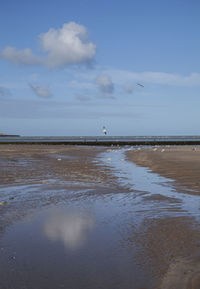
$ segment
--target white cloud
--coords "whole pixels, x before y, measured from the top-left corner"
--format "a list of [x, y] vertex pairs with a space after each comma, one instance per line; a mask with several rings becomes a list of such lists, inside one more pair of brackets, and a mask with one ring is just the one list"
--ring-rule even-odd
[[161, 72], [139, 72], [141, 73], [122, 70], [114, 70], [108, 69], [104, 71], [113, 77], [112, 78], [115, 82], [119, 84], [124, 85], [125, 82], [137, 82], [144, 83], [144, 82], [164, 85], [185, 86], [199, 86], [200, 84], [200, 74], [198, 73], [190, 73], [192, 74], [186, 76], [178, 74], [169, 73]]
[[6, 46], [0, 53], [0, 58], [4, 58], [11, 62], [16, 64], [31, 65], [39, 65], [46, 66], [50, 68], [64, 67], [69, 65], [87, 63], [91, 61], [95, 55], [96, 51], [96, 46], [93, 42], [88, 42], [87, 32], [86, 28], [82, 25], [73, 22], [63, 24], [62, 28], [58, 29], [51, 28], [48, 32], [44, 33], [39, 36], [41, 46], [43, 51], [47, 55], [39, 56], [35, 55], [29, 48], [22, 50], [18, 50], [14, 47]]
[[97, 85], [99, 89], [102, 93], [111, 94], [113, 93], [114, 89], [114, 85], [111, 79], [108, 75], [101, 75], [96, 78], [95, 82]]
[[100, 98], [109, 99], [113, 99], [116, 97], [113, 95], [114, 89], [114, 85], [111, 79], [108, 75], [104, 74], [106, 75], [99, 75], [95, 80], [96, 85], [97, 85], [100, 92], [98, 96]]
[[5, 50], [0, 51], [0, 58], [2, 58], [6, 59], [11, 62], [15, 64], [30, 65], [40, 65], [42, 64], [42, 60], [39, 57], [35, 56], [29, 48], [22, 50], [17, 50], [17, 49], [13, 47], [8, 46], [3, 49]]
[[35, 94], [41, 98], [49, 98], [53, 95], [52, 94], [49, 89], [48, 87], [42, 87], [35, 84], [30, 84], [31, 89], [33, 90]]
[[115, 98], [113, 94], [114, 90], [114, 85], [111, 79], [108, 75], [99, 75], [95, 80], [95, 82], [100, 92], [98, 96], [100, 98]]
[[131, 94], [133, 91], [133, 86], [129, 84], [125, 84], [124, 87], [124, 91], [129, 94]]
[[119, 85], [124, 87], [125, 83], [133, 85], [133, 89], [137, 87], [137, 83], [143, 84], [148, 83], [164, 85], [185, 86], [200, 86], [200, 73], [192, 73], [185, 75], [174, 73], [159, 72], [151, 71], [138, 72], [127, 70], [113, 69], [108, 67], [103, 69], [103, 68], [97, 66], [95, 71], [91, 70], [86, 71], [82, 72], [81, 71], [74, 73], [74, 77], [79, 79], [83, 79], [88, 81], [92, 81], [95, 77], [96, 71], [101, 75], [101, 74], [105, 75], [109, 75], [115, 85]]
[[96, 52], [96, 45], [91, 42], [87, 42], [87, 32], [85, 27], [74, 22], [70, 22], [63, 25], [62, 29], [55, 30], [57, 29], [51, 29], [46, 33], [40, 35], [40, 38], [43, 50], [49, 53], [46, 60], [46, 65], [50, 67], [55, 67], [66, 66], [72, 64], [77, 64], [86, 62], [91, 60], [94, 56]]

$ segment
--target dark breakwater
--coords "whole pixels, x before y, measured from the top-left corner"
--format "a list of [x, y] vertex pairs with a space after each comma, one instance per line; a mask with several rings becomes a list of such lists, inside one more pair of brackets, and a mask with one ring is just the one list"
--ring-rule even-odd
[[57, 137], [52, 137], [54, 136], [48, 137], [43, 136], [35, 137], [7, 137], [3, 136], [5, 137], [0, 137], [0, 144], [47, 144], [64, 145], [93, 145], [97, 146], [98, 145], [104, 146], [121, 145], [121, 146], [128, 145], [200, 145], [200, 136], [137, 136], [95, 136], [71, 137], [67, 136]]

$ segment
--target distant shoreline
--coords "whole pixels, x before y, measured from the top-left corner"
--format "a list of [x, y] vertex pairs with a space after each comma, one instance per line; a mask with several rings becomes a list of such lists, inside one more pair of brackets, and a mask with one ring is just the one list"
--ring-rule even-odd
[[14, 135], [10, 134], [12, 135], [8, 134], [0, 134], [0, 137], [22, 137], [19, 135]]

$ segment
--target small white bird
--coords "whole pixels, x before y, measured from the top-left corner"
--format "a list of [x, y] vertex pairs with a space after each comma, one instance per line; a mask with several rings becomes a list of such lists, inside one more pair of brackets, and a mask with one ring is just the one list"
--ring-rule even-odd
[[107, 133], [106, 127], [104, 126], [103, 125], [103, 130], [102, 131], [105, 136]]

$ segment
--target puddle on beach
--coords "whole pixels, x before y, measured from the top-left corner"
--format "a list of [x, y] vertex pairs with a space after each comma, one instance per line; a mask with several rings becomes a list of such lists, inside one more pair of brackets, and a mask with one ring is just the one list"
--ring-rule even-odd
[[80, 203], [76, 202], [71, 206], [58, 206], [35, 213], [27, 218], [8, 227], [0, 242], [1, 288], [30, 288], [77, 288], [139, 288], [142, 284], [144, 288], [152, 288], [151, 278], [137, 264], [134, 258], [134, 251], [123, 247], [121, 243], [121, 235], [125, 233], [123, 226], [126, 225], [127, 217], [120, 211], [120, 206], [116, 203], [109, 205], [110, 200], [109, 199], [96, 200], [91, 206], [87, 201]]
[[[98, 155], [98, 165], [107, 165], [112, 168], [113, 172], [118, 178], [120, 193], [112, 193], [112, 185], [109, 194], [90, 195], [85, 198], [74, 198], [67, 201], [62, 200], [57, 204], [49, 204], [44, 208], [42, 207], [38, 210], [33, 210], [20, 220], [7, 227], [0, 240], [0, 287], [6, 289], [23, 289], [27, 288], [32, 289], [39, 288], [43, 289], [68, 288], [72, 289], [85, 288], [89, 289], [102, 288], [112, 289], [123, 288], [147, 289], [154, 288], [154, 280], [152, 280], [151, 271], [144, 264], [144, 260], [139, 260], [135, 257], [140, 247], [132, 242], [132, 247], [122, 240], [129, 238], [130, 226], [139, 226], [145, 218], [159, 218], [170, 215], [177, 216], [191, 215], [198, 218], [200, 212], [198, 204], [195, 200], [196, 196], [181, 194], [175, 191], [172, 186], [172, 180], [168, 180], [150, 172], [145, 168], [138, 167], [126, 160], [125, 153], [126, 149], [110, 149], [105, 153]], [[40, 190], [44, 187], [44, 183], [29, 187], [29, 193]], [[15, 190], [19, 190], [24, 197], [28, 188], [15, 186]], [[0, 188], [0, 192], [6, 193], [10, 188]], [[56, 193], [49, 190], [50, 194]], [[124, 191], [125, 187], [129, 189]], [[45, 192], [48, 192], [48, 187]]]

